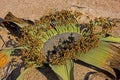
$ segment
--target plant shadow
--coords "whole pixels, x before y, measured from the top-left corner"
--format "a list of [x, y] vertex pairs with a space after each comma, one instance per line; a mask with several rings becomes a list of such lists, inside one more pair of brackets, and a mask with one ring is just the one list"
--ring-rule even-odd
[[[47, 66], [48, 67], [41, 67], [35, 68], [42, 73], [47, 79], [48, 80], [59, 80], [55, 74], [51, 69], [51, 68]], [[21, 66], [20, 66], [13, 70], [9, 76], [8, 76], [6, 80], [17, 80], [18, 76], [20, 75], [21, 69], [22, 68], [25, 66], [23, 65]]]
[[17, 78], [20, 74], [21, 70], [22, 67], [23, 69], [24, 65], [22, 62], [21, 66], [19, 66], [11, 72], [11, 73], [7, 78], [6, 80], [17, 80]]
[[53, 70], [48, 66], [43, 68], [39, 67], [36, 69], [39, 70], [47, 79], [48, 80], [59, 80]]

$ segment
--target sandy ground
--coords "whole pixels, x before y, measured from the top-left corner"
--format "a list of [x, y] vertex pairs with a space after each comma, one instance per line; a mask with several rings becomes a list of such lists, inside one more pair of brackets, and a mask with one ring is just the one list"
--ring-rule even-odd
[[[100, 16], [107, 17], [115, 17], [120, 18], [120, 0], [0, 0], [0, 18], [4, 18], [7, 13], [10, 12], [11, 12], [18, 17], [19, 17], [32, 20], [38, 19], [43, 15], [56, 10], [66, 9], [73, 10], [77, 10], [81, 12], [86, 15], [100, 17]], [[33, 68], [32, 70], [25, 75], [25, 80], [56, 80], [58, 79], [55, 77], [54, 73], [51, 72], [50, 69], [40, 69], [38, 72], [38, 70]], [[92, 73], [97, 72], [94, 70], [81, 65], [75, 64], [74, 63], [75, 68], [74, 70], [75, 80], [88, 80], [86, 77], [86, 75], [87, 75], [92, 72]], [[97, 73], [98, 74], [93, 74], [89, 76], [90, 78], [89, 80], [111, 80], [109, 79], [105, 79], [108, 78], [102, 75]], [[6, 40], [7, 40], [6, 31], [4, 31], [0, 29], [0, 35]], [[16, 73], [14, 71], [11, 75], [8, 80], [16, 80], [13, 78]], [[0, 46], [2, 46], [2, 42], [0, 39]], [[119, 34], [118, 28], [116, 34]], [[48, 75], [46, 76], [42, 75], [44, 74]], [[47, 78], [48, 76], [48, 79]]]
[[39, 19], [42, 15], [46, 14], [50, 11], [52, 10], [50, 9], [54, 10], [67, 9], [78, 10], [84, 12], [86, 14], [94, 16], [98, 16], [115, 17], [120, 17], [120, 10], [119, 12], [120, 4], [120, 0], [0, 0], [0, 17], [2, 17], [3, 18], [9, 11], [16, 15], [17, 16], [22, 18], [31, 19]]

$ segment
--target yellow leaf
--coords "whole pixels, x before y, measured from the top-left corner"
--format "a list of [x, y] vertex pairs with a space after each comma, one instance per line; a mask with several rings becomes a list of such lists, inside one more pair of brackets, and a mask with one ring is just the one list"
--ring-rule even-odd
[[9, 57], [5, 54], [4, 53], [0, 53], [0, 68], [4, 67], [7, 63], [9, 61]]

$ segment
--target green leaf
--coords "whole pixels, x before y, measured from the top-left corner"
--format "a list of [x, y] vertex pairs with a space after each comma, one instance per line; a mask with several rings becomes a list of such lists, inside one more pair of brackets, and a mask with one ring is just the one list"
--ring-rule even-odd
[[[20, 72], [22, 73], [18, 76], [17, 80], [24, 80], [24, 78], [25, 74], [31, 70], [32, 68], [36, 68], [41, 66], [34, 64], [32, 66], [28, 67], [27, 66], [23, 72]], [[32, 63], [34, 62], [29, 62], [29, 64]]]
[[109, 36], [111, 37], [107, 37], [102, 39], [101, 40], [109, 42], [113, 42], [120, 43], [120, 37], [115, 37]]
[[11, 57], [12, 52], [16, 49], [27, 49], [27, 47], [23, 47], [25, 46], [21, 47], [11, 48], [5, 48], [0, 51], [5, 54], [9, 57]]
[[60, 80], [74, 80], [73, 69], [74, 65], [73, 67], [73, 62], [70, 58], [70, 60], [66, 60], [66, 64], [62, 65], [54, 65], [50, 64], [50, 66], [52, 69], [57, 75]]
[[109, 72], [113, 75], [116, 76], [113, 70], [110, 66], [110, 63], [109, 58], [112, 57], [113, 53], [112, 55], [110, 51], [112, 50], [111, 49], [107, 43], [102, 41], [100, 43], [99, 41], [98, 47], [95, 48], [91, 50], [86, 53], [77, 53], [78, 59], [82, 61], [92, 65], [101, 69], [105, 70]]
[[10, 58], [12, 53], [14, 50], [13, 48], [4, 48], [6, 49], [2, 49], [1, 52], [5, 54]]

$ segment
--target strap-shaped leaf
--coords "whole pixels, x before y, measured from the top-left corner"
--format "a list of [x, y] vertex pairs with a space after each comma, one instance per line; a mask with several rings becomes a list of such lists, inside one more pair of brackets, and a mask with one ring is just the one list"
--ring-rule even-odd
[[120, 37], [116, 37], [108, 36], [110, 37], [106, 37], [102, 39], [100, 39], [104, 41], [111, 42], [120, 43]]
[[62, 65], [51, 65], [50, 63], [50, 66], [54, 72], [55, 72], [60, 80], [74, 80], [73, 69], [73, 62], [70, 58], [70, 60], [66, 60], [66, 64]]
[[33, 24], [33, 22], [29, 20], [27, 20], [20, 18], [15, 17], [10, 11], [5, 17], [5, 18], [2, 22], [4, 25], [4, 22], [12, 22], [17, 25], [21, 28], [25, 27], [23, 26], [28, 26], [29, 24]]
[[82, 61], [92, 65], [101, 69], [105, 70], [109, 72], [113, 75], [116, 76], [113, 70], [110, 66], [110, 62], [109, 58], [113, 56], [112, 52], [111, 54], [111, 49], [107, 43], [105, 42], [101, 42], [103, 41], [99, 42], [98, 47], [95, 48], [86, 53], [78, 53], [77, 57], [78, 56], [79, 56], [78, 59]]

